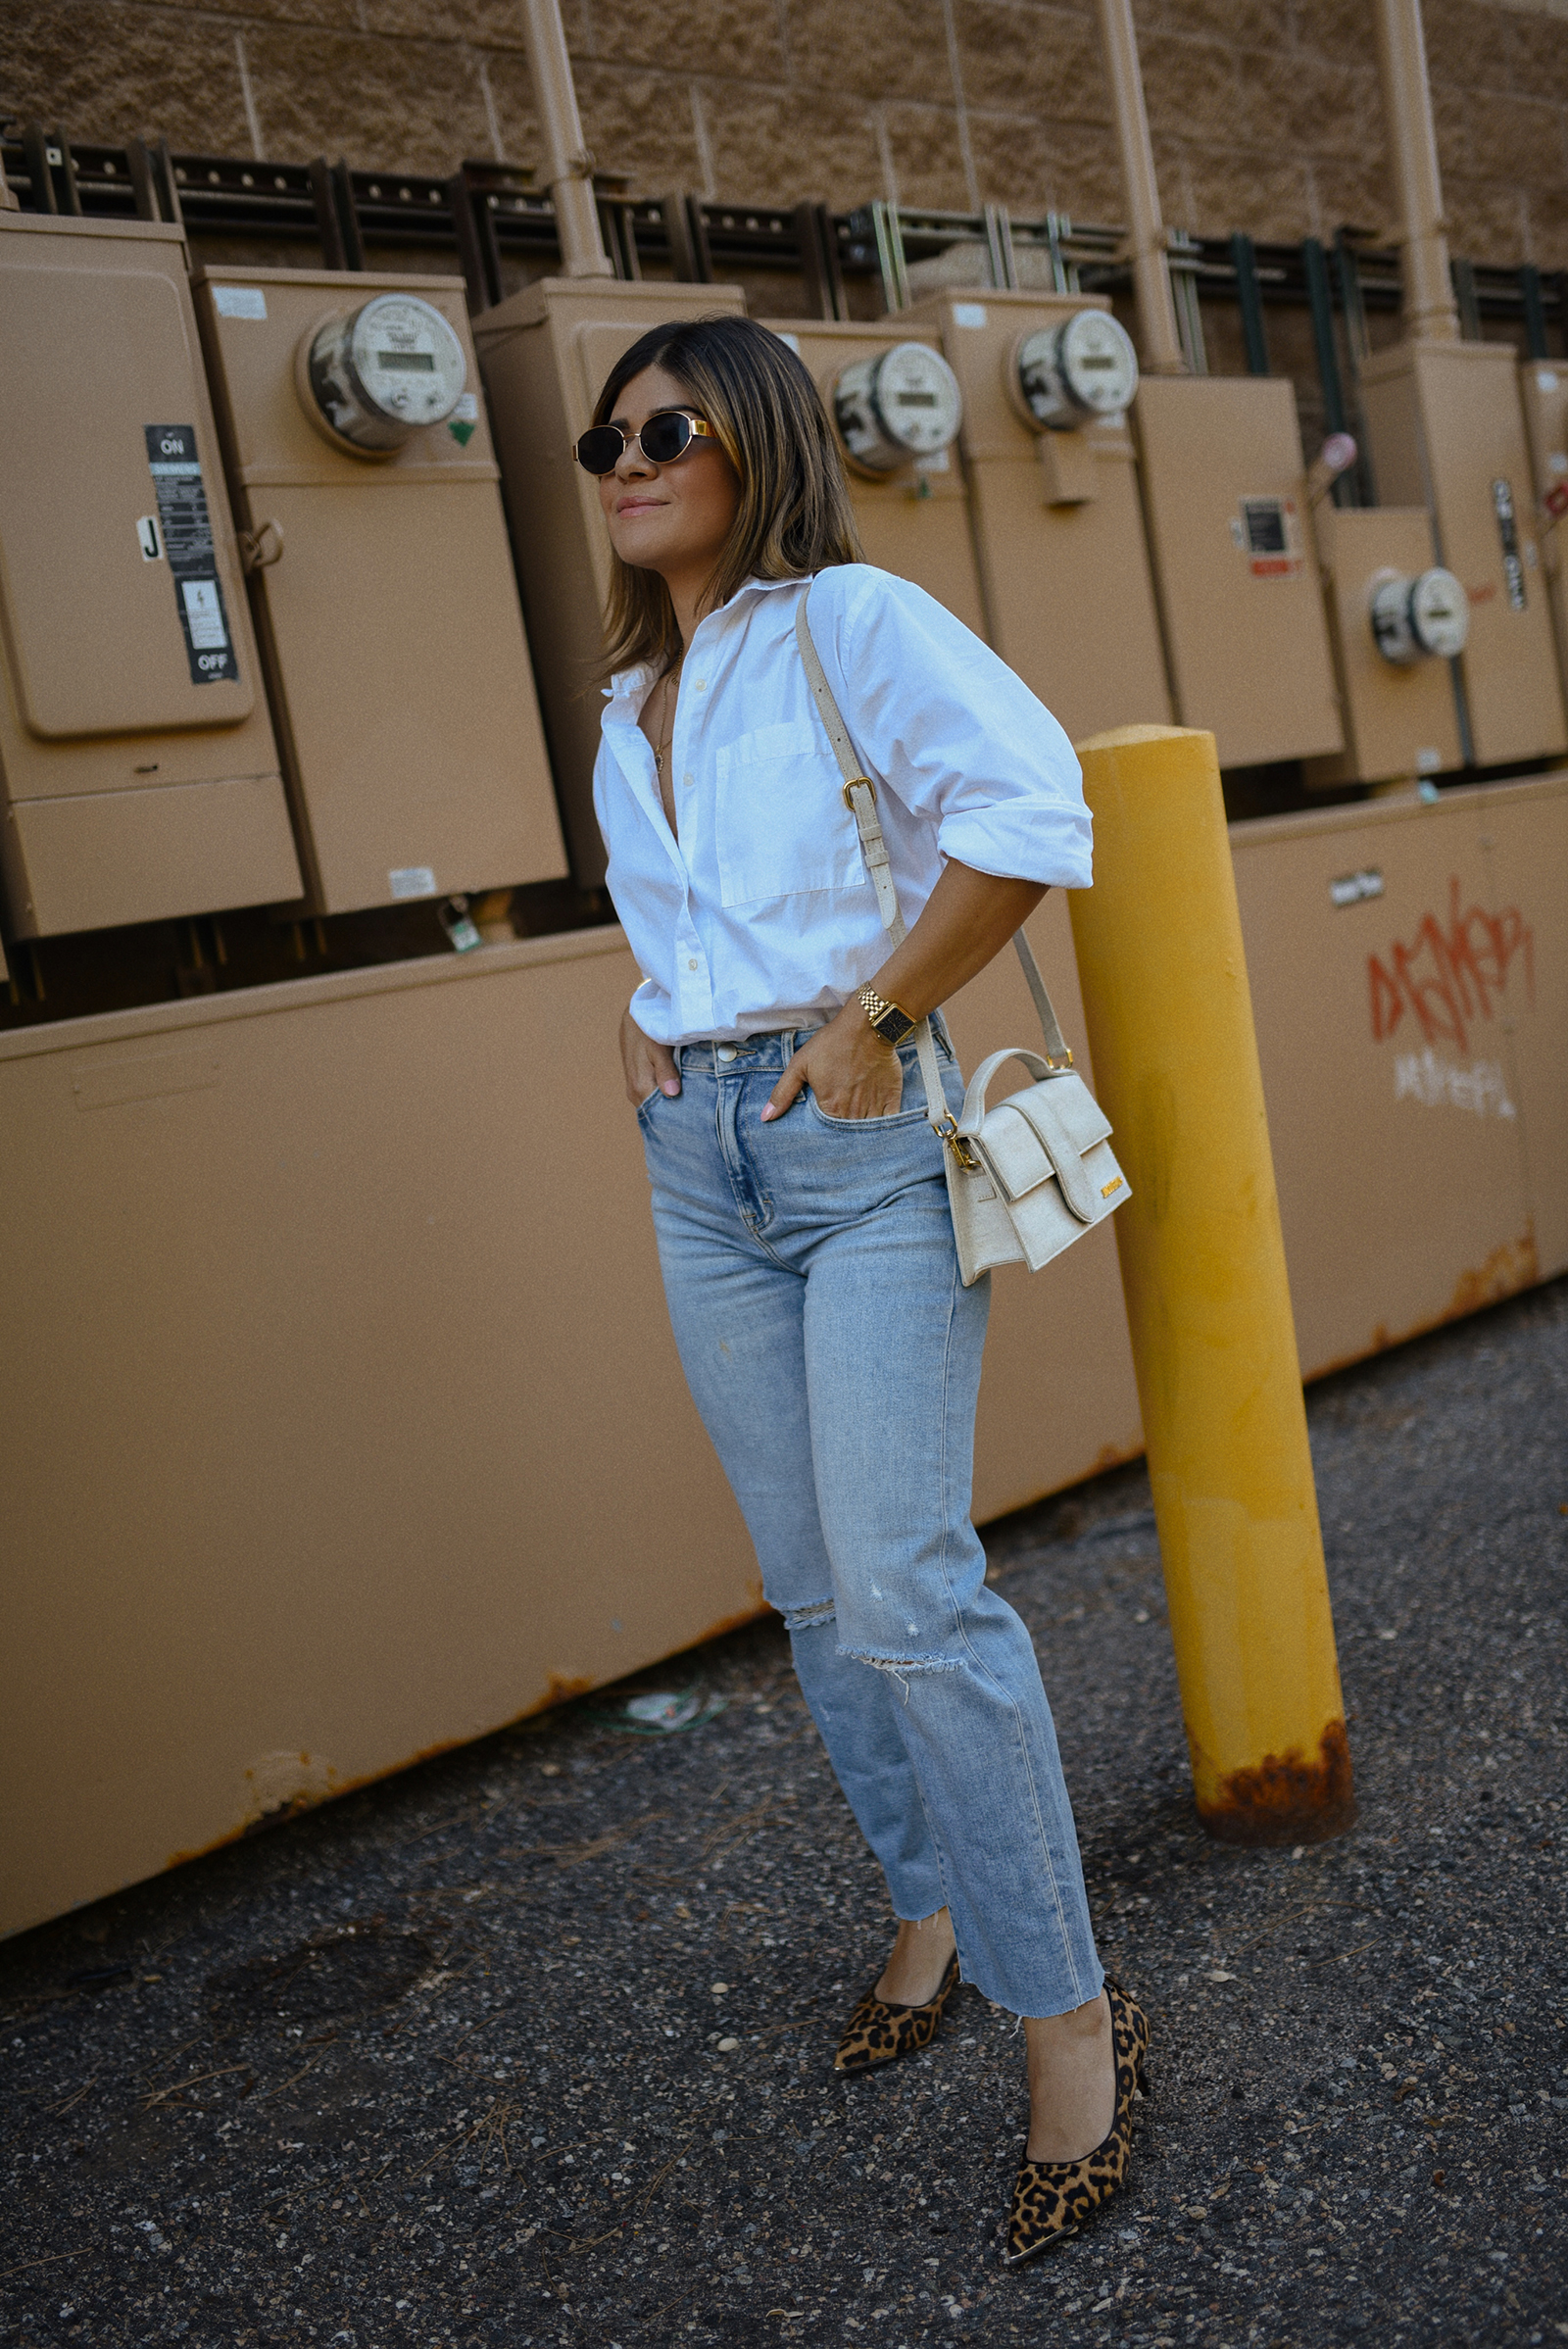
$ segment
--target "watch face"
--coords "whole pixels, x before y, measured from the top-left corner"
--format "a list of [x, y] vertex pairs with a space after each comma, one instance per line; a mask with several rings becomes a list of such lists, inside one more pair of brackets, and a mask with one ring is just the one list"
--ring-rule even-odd
[[916, 1023], [895, 1005], [890, 1007], [873, 1024], [876, 1033], [891, 1044], [897, 1045], [911, 1033]]

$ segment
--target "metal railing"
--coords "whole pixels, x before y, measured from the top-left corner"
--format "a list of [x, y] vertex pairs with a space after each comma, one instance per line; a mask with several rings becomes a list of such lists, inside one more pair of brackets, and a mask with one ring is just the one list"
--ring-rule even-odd
[[[494, 306], [517, 271], [540, 274], [560, 262], [554, 207], [526, 168], [468, 158], [449, 176], [352, 169], [344, 161], [289, 164], [170, 151], [167, 143], [76, 141], [34, 123], [0, 122], [0, 151], [7, 180], [24, 210], [94, 218], [178, 220], [192, 241], [245, 238], [312, 247], [328, 268], [364, 269], [377, 253], [454, 256], [475, 312]], [[797, 276], [802, 313], [832, 319], [903, 309], [910, 300], [910, 270], [959, 246], [975, 247], [976, 282], [1125, 297], [1132, 288], [1123, 229], [1050, 212], [1024, 219], [996, 204], [973, 214], [875, 203], [835, 214], [822, 204], [741, 205], [677, 193], [658, 199], [630, 195], [623, 177], [600, 173], [593, 182], [604, 241], [618, 278], [714, 282], [739, 275]], [[1203, 306], [1236, 306], [1250, 371], [1269, 372], [1267, 315], [1284, 308], [1309, 312], [1327, 429], [1347, 428], [1372, 315], [1396, 315], [1403, 299], [1398, 255], [1345, 226], [1329, 246], [1170, 232], [1169, 255], [1179, 332], [1189, 367], [1207, 371]], [[1568, 355], [1568, 273], [1488, 265], [1457, 257], [1452, 269], [1462, 330], [1474, 338], [1500, 327], [1518, 331], [1530, 356], [1547, 357], [1552, 334]], [[1369, 498], [1370, 482], [1349, 479], [1341, 497]]]

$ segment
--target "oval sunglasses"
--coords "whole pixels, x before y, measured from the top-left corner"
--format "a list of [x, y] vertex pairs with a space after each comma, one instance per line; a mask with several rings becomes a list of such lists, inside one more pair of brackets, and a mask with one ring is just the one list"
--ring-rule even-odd
[[590, 474], [602, 477], [613, 471], [626, 448], [636, 447], [651, 464], [667, 465], [685, 455], [695, 437], [717, 438], [708, 421], [678, 410], [659, 412], [648, 418], [639, 432], [628, 434], [615, 424], [598, 425], [584, 432], [574, 444], [573, 456]]

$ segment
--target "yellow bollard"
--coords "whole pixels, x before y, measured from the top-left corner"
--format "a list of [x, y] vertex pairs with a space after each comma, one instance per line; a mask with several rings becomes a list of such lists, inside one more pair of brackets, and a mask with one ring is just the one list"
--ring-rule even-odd
[[1295, 1843], [1334, 1836], [1355, 1819], [1351, 1771], [1251, 1007], [1213, 735], [1158, 725], [1104, 732], [1078, 746], [1095, 825], [1095, 888], [1069, 898], [1097, 1092], [1112, 1121], [1132, 1198], [1114, 1217], [1199, 1816], [1216, 1838], [1243, 1844]]

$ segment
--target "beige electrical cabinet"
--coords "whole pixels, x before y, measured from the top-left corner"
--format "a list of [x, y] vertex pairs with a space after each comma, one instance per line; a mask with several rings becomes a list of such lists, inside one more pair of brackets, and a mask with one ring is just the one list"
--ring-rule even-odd
[[1364, 363], [1360, 389], [1379, 496], [1398, 505], [1427, 504], [1433, 514], [1440, 560], [1461, 580], [1469, 603], [1469, 641], [1457, 663], [1469, 759], [1483, 767], [1555, 754], [1568, 747], [1568, 733], [1545, 585], [1533, 514], [1532, 472], [1517, 383], [1517, 358], [1510, 345], [1453, 341], [1400, 344]]
[[961, 405], [958, 386], [941, 355], [936, 334], [900, 317], [864, 323], [767, 320], [797, 352], [816, 383], [839, 435], [858, 532], [866, 562], [922, 586], [980, 637], [988, 633], [977, 573], [964, 477], [957, 451]]
[[[1107, 318], [1109, 306], [1102, 297], [987, 290], [944, 293], [900, 316], [904, 331], [934, 325], [962, 393], [961, 447], [988, 635], [993, 646], [1077, 739], [1119, 723], [1170, 722], [1171, 707], [1139, 500], [1136, 459], [1125, 406], [1099, 413], [1061, 398], [1050, 423], [1036, 410], [1050, 409], [1050, 398], [1028, 397], [1040, 368], [1054, 372], [1052, 357], [1038, 358], [1077, 318]], [[1083, 354], [1079, 366], [1112, 367], [1116, 354], [1109, 346]]]
[[[0, 1272], [8, 1343], [0, 1351], [0, 1465], [8, 1568], [0, 1686], [0, 1936], [302, 1806], [693, 1645], [762, 1610], [755, 1553], [683, 1379], [663, 1300], [639, 1129], [619, 1083], [615, 1025], [638, 976], [620, 931], [603, 928], [0, 1034]], [[987, 1517], [1136, 1452], [1142, 1441], [1111, 1233], [1097, 1231], [1040, 1277], [998, 1281], [976, 1444], [975, 1507]], [[1011, 954], [1000, 957], [954, 1006], [965, 1055], [1030, 1030], [1031, 1006]], [[1054, 891], [1030, 925], [1069, 1035], [1083, 1041], [1065, 905]], [[573, 1164], [542, 1147], [535, 1102], [571, 1101]]]
[[1307, 532], [1303, 460], [1293, 385], [1287, 379], [1145, 376], [1132, 411], [1152, 558], [1177, 713], [1183, 724], [1213, 731], [1222, 767], [1326, 756], [1343, 750], [1344, 738], [1324, 610]]
[[195, 295], [253, 594], [311, 907], [332, 912], [561, 876], [565, 862], [461, 280], [445, 277], [214, 268], [197, 273]]
[[1568, 1263], [1568, 776], [1451, 788], [1428, 806], [1412, 795], [1234, 824], [1231, 839], [1301, 1367], [1312, 1378], [1558, 1274]]
[[1560, 680], [1568, 693], [1568, 585], [1564, 578], [1564, 544], [1558, 508], [1568, 509], [1568, 367], [1528, 360], [1520, 369], [1520, 386], [1537, 498], [1554, 501], [1542, 520], [1541, 547], [1558, 657]]
[[[637, 1124], [620, 1092], [614, 1028], [637, 975], [620, 932], [607, 927], [0, 1034], [1, 1468], [8, 1572], [0, 1681], [0, 1935], [42, 1920], [302, 1806], [678, 1651], [761, 1609], [753, 1550], [682, 1378], [661, 1288]], [[1568, 776], [1240, 823], [1231, 838], [1302, 1365], [1313, 1376], [1568, 1268]], [[997, 1275], [977, 1433], [974, 1506], [982, 1521], [1132, 1454], [1142, 1441], [1111, 1232], [1098, 1230], [1038, 1276]], [[1032, 1031], [1015, 958], [1003, 954], [950, 1006], [962, 1061]], [[1029, 927], [1074, 1047], [1083, 1035], [1063, 894], [1052, 891]], [[572, 1101], [572, 1169], [541, 1150], [531, 1102]]]
[[1348, 782], [1392, 783], [1454, 769], [1464, 764], [1451, 661], [1464, 646], [1468, 610], [1461, 583], [1437, 565], [1431, 516], [1425, 508], [1337, 509], [1325, 501], [1311, 517], [1328, 610], [1346, 737], [1343, 754], [1309, 762], [1306, 782], [1317, 789]]
[[0, 777], [4, 800], [0, 854], [10, 916], [19, 934], [35, 937], [298, 898], [300, 880], [225, 497], [187, 280], [183, 234], [172, 225], [55, 219], [0, 210], [0, 409], [7, 440], [0, 479]]
[[605, 856], [592, 806], [592, 772], [600, 741], [602, 611], [609, 584], [609, 548], [597, 484], [571, 455], [610, 369], [632, 342], [658, 323], [745, 311], [745, 296], [738, 287], [677, 285], [585, 277], [539, 280], [481, 316], [473, 325], [504, 480], [514, 560], [523, 597], [572, 871], [581, 887], [598, 887], [605, 875]]

